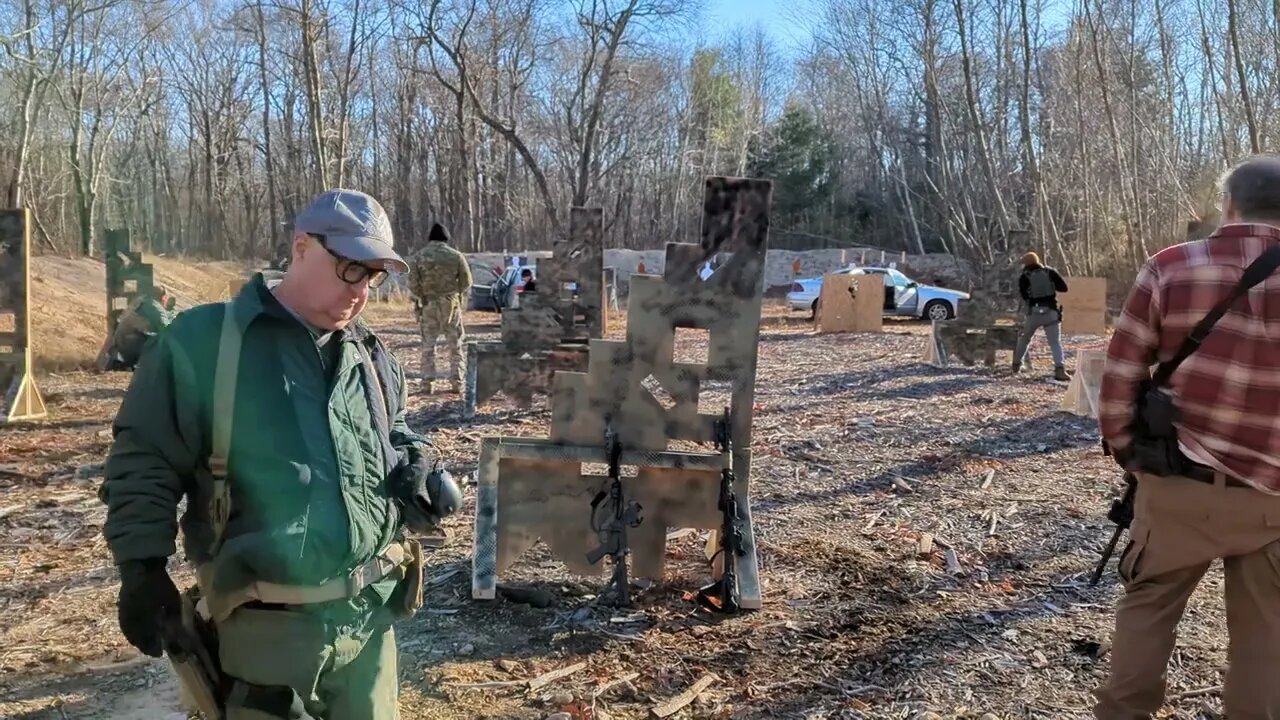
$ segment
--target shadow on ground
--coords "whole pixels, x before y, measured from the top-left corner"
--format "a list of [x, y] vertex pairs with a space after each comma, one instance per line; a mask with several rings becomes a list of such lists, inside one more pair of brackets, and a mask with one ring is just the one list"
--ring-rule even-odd
[[[993, 423], [972, 423], [952, 428], [956, 436], [980, 429], [983, 433], [974, 440], [952, 447], [949, 458], [966, 455], [1009, 460], [1030, 455], [1097, 446], [1098, 438], [1095, 420], [1068, 414], [1056, 414], [1024, 419], [1011, 419]], [[950, 468], [947, 458], [930, 455], [880, 471], [863, 474], [854, 469], [850, 472], [836, 473], [830, 486], [820, 491], [800, 491], [784, 498], [764, 500], [752, 505], [754, 510], [762, 512], [789, 506], [826, 503], [846, 497], [870, 494], [885, 489], [896, 477], [915, 483], [925, 483], [948, 472]], [[809, 462], [805, 457], [790, 458], [800, 462]], [[836, 467], [838, 461], [833, 460], [829, 464]]]

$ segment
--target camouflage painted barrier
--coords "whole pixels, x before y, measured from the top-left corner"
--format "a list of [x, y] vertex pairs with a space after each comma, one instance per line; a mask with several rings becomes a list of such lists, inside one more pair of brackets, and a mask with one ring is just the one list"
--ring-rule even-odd
[[924, 356], [925, 361], [944, 368], [954, 359], [970, 367], [982, 361], [988, 367], [994, 366], [999, 352], [1009, 351], [1011, 358], [1016, 346], [1021, 326], [1016, 314], [1016, 294], [1003, 279], [990, 279], [994, 291], [976, 289], [971, 292], [969, 299], [960, 301], [956, 320], [934, 321]]
[[522, 294], [517, 307], [507, 308], [501, 314], [501, 342], [468, 342], [464, 394], [464, 416], [473, 417], [478, 406], [500, 393], [512, 398], [522, 407], [530, 407], [534, 393], [550, 393], [552, 374], [557, 370], [586, 370], [589, 340], [604, 337], [607, 320], [603, 259], [603, 213], [601, 209], [572, 208], [569, 238], [554, 243], [551, 256], [539, 262], [536, 289]]
[[36, 384], [32, 364], [30, 301], [30, 234], [32, 223], [29, 209], [0, 210], [0, 394], [0, 423], [42, 418], [47, 415], [46, 407]]
[[107, 230], [104, 235], [103, 249], [106, 273], [107, 319], [107, 337], [113, 336], [120, 317], [137, 297], [150, 295], [154, 285], [154, 270], [152, 265], [143, 261], [141, 253], [132, 250], [128, 230]]
[[[697, 594], [703, 604], [715, 609], [760, 608], [761, 592], [749, 501], [753, 407], [771, 182], [751, 179], [709, 178], [706, 183], [701, 243], [668, 243], [663, 275], [633, 275], [626, 340], [591, 339], [588, 372], [555, 372], [551, 402], [552, 421], [549, 438], [484, 437], [478, 461], [472, 588], [474, 599], [494, 599], [499, 575], [540, 539], [574, 573], [599, 576], [606, 555], [612, 558], [612, 588], [624, 606], [629, 600], [629, 573], [659, 581], [663, 576], [669, 527], [711, 529], [707, 555], [715, 582]], [[678, 362], [675, 357], [677, 328], [706, 333], [706, 362]], [[698, 277], [699, 266], [719, 252], [728, 258], [706, 281]], [[728, 398], [718, 405], [711, 397]]]
[[1012, 354], [1015, 350], [1020, 330], [1019, 326], [1004, 324], [977, 325], [966, 321], [953, 320], [949, 321], [934, 321], [925, 360], [943, 368], [954, 358], [969, 367], [981, 361], [988, 367], [994, 366], [997, 358], [997, 352], [1006, 351]]
[[141, 298], [150, 296], [154, 287], [154, 269], [152, 265], [143, 261], [141, 253], [132, 249], [128, 230], [116, 229], [105, 231], [102, 243], [106, 275], [106, 295], [107, 299], [106, 318], [107, 331], [95, 363], [96, 369], [104, 372], [110, 364], [110, 350], [121, 316]]

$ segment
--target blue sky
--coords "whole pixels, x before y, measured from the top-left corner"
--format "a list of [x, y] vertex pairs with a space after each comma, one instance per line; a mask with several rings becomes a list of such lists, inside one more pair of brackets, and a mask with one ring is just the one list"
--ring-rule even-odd
[[704, 0], [703, 27], [709, 39], [732, 29], [737, 25], [762, 25], [783, 50], [793, 50], [805, 44], [809, 34], [803, 10], [812, 0]]

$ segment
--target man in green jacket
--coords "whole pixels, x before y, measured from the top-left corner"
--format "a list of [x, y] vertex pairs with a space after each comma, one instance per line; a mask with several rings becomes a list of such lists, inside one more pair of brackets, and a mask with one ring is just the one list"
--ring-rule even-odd
[[334, 720], [390, 720], [397, 717], [397, 658], [392, 621], [415, 611], [421, 600], [421, 549], [404, 538], [404, 526], [423, 533], [458, 506], [457, 486], [440, 482], [434, 448], [405, 423], [405, 381], [399, 365], [359, 316], [373, 287], [407, 266], [393, 249], [391, 227], [381, 205], [364, 193], [336, 189], [320, 195], [296, 217], [289, 269], [272, 288], [259, 273], [229, 303], [207, 304], [181, 313], [142, 358], [117, 417], [101, 495], [109, 507], [104, 533], [121, 578], [118, 625], [129, 642], [149, 655], [174, 654], [172, 629], [184, 602], [166, 570], [166, 559], [175, 553], [176, 513], [181, 497], [189, 501], [181, 519], [186, 559], [196, 567], [200, 617], [215, 629], [223, 686], [213, 692], [228, 720], [291, 718]]

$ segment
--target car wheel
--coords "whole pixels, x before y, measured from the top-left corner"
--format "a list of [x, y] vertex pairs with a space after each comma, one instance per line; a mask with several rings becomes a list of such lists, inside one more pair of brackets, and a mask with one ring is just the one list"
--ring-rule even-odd
[[930, 321], [947, 320], [954, 318], [955, 313], [950, 304], [941, 300], [933, 300], [926, 304], [924, 311], [924, 317]]

